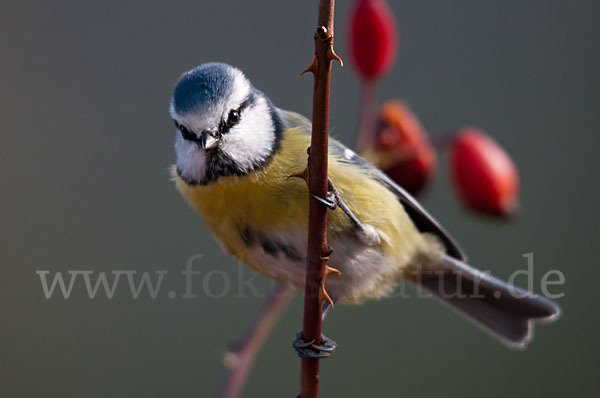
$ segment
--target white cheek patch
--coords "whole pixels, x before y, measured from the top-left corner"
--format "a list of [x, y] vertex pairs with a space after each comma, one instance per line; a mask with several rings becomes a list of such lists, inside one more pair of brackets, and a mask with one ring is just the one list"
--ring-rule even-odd
[[199, 148], [195, 143], [184, 140], [178, 132], [175, 141], [176, 161], [176, 165], [186, 179], [191, 179], [195, 181], [202, 181], [205, 175], [206, 161], [206, 155], [204, 151]]
[[255, 165], [268, 158], [271, 153], [275, 140], [275, 134], [273, 124], [271, 119], [269, 106], [263, 97], [257, 97], [256, 103], [252, 106], [242, 112], [241, 121], [222, 137], [221, 150], [238, 165], [240, 169], [248, 171], [253, 169]]

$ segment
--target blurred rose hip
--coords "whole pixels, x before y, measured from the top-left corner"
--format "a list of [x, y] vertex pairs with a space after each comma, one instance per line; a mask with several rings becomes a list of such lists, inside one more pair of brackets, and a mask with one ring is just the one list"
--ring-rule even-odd
[[518, 202], [519, 177], [515, 166], [508, 154], [490, 137], [482, 131], [473, 127], [466, 127], [459, 130], [452, 144], [449, 158], [453, 181], [461, 199], [471, 209], [491, 215], [511, 215], [517, 210]]
[[380, 168], [392, 179], [413, 195], [420, 193], [429, 181], [434, 173], [436, 164], [436, 152], [430, 143], [426, 132], [412, 111], [402, 101], [392, 100], [387, 102], [382, 106], [377, 122], [377, 126], [373, 144], [371, 149], [365, 152], [365, 157]]
[[392, 13], [384, 0], [358, 0], [350, 13], [350, 33], [351, 55], [353, 62], [362, 78], [366, 80], [376, 79], [389, 70], [393, 63], [395, 57], [397, 45], [397, 38], [395, 21]]

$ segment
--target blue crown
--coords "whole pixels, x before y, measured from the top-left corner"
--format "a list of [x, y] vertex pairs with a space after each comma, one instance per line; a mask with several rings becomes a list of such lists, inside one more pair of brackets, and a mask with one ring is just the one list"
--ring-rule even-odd
[[232, 90], [233, 78], [232, 70], [235, 69], [229, 65], [221, 63], [207, 63], [199, 66], [184, 74], [178, 82], [175, 88], [173, 96], [173, 106], [175, 111], [179, 114], [183, 114], [191, 112], [201, 107], [209, 106], [224, 98]]

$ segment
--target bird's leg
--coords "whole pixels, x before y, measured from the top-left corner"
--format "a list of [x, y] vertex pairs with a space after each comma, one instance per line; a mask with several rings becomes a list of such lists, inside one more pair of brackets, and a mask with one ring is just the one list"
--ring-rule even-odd
[[[355, 226], [357, 236], [365, 245], [370, 246], [378, 245], [381, 241], [379, 234], [375, 228], [371, 225], [366, 223], [361, 223], [343, 200], [339, 192], [335, 187], [331, 179], [328, 176], [328, 189], [327, 198], [323, 198], [311, 192], [310, 196], [322, 203], [330, 209], [334, 210], [339, 207], [350, 219]], [[287, 178], [295, 177], [303, 179], [308, 185], [308, 173], [306, 168], [304, 171], [288, 176]]]
[[[319, 201], [332, 210], [335, 210], [338, 206], [347, 215], [354, 224], [357, 230], [357, 235], [362, 242], [369, 246], [380, 244], [380, 238], [378, 233], [372, 225], [365, 223], [361, 223], [343, 200], [339, 192], [335, 187], [330, 177], [328, 177], [328, 189], [327, 198], [320, 197], [311, 192], [310, 196]], [[291, 175], [287, 178], [294, 177], [304, 178], [308, 182], [306, 169], [302, 172]]]
[[[329, 180], [328, 191], [327, 198], [322, 198], [316, 195], [311, 192], [309, 195], [320, 202], [330, 209], [335, 210], [337, 206], [336, 203], [337, 201], [333, 192], [329, 188], [332, 186], [330, 178]], [[303, 180], [308, 185], [308, 170], [306, 167], [303, 171], [296, 173], [290, 175], [286, 177], [286, 179], [295, 178], [299, 178]]]
[[361, 242], [369, 246], [380, 244], [380, 237], [378, 232], [372, 225], [365, 223], [361, 223], [351, 210], [348, 207], [342, 198], [339, 192], [335, 187], [330, 177], [328, 180], [328, 200], [330, 195], [334, 201], [333, 209], [335, 209], [336, 205], [347, 215], [354, 224], [356, 228], [356, 233]]

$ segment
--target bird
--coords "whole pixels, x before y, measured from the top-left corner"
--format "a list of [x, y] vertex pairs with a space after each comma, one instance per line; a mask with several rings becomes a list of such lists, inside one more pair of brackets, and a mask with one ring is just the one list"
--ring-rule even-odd
[[[176, 83], [168, 110], [175, 125], [175, 161], [171, 173], [177, 189], [186, 201], [199, 213], [225, 252], [257, 271], [284, 285], [304, 290], [308, 228], [308, 186], [298, 177], [306, 166], [311, 137], [311, 122], [297, 113], [280, 109], [237, 68], [223, 63], [212, 62], [202, 64], [183, 74]], [[327, 310], [334, 303], [356, 304], [388, 296], [400, 282], [411, 282], [474, 322], [510, 347], [524, 348], [532, 338], [534, 321], [549, 321], [557, 318], [561, 311], [556, 302], [504, 282], [469, 265], [463, 250], [443, 227], [414, 198], [377, 168], [335, 139], [329, 138], [328, 171], [330, 192], [327, 198], [316, 198], [329, 205], [327, 227], [328, 244], [331, 248], [329, 264], [336, 274], [326, 278]], [[328, 355], [326, 347], [313, 346], [308, 349], [315, 357]], [[297, 348], [311, 345], [299, 343]]]

